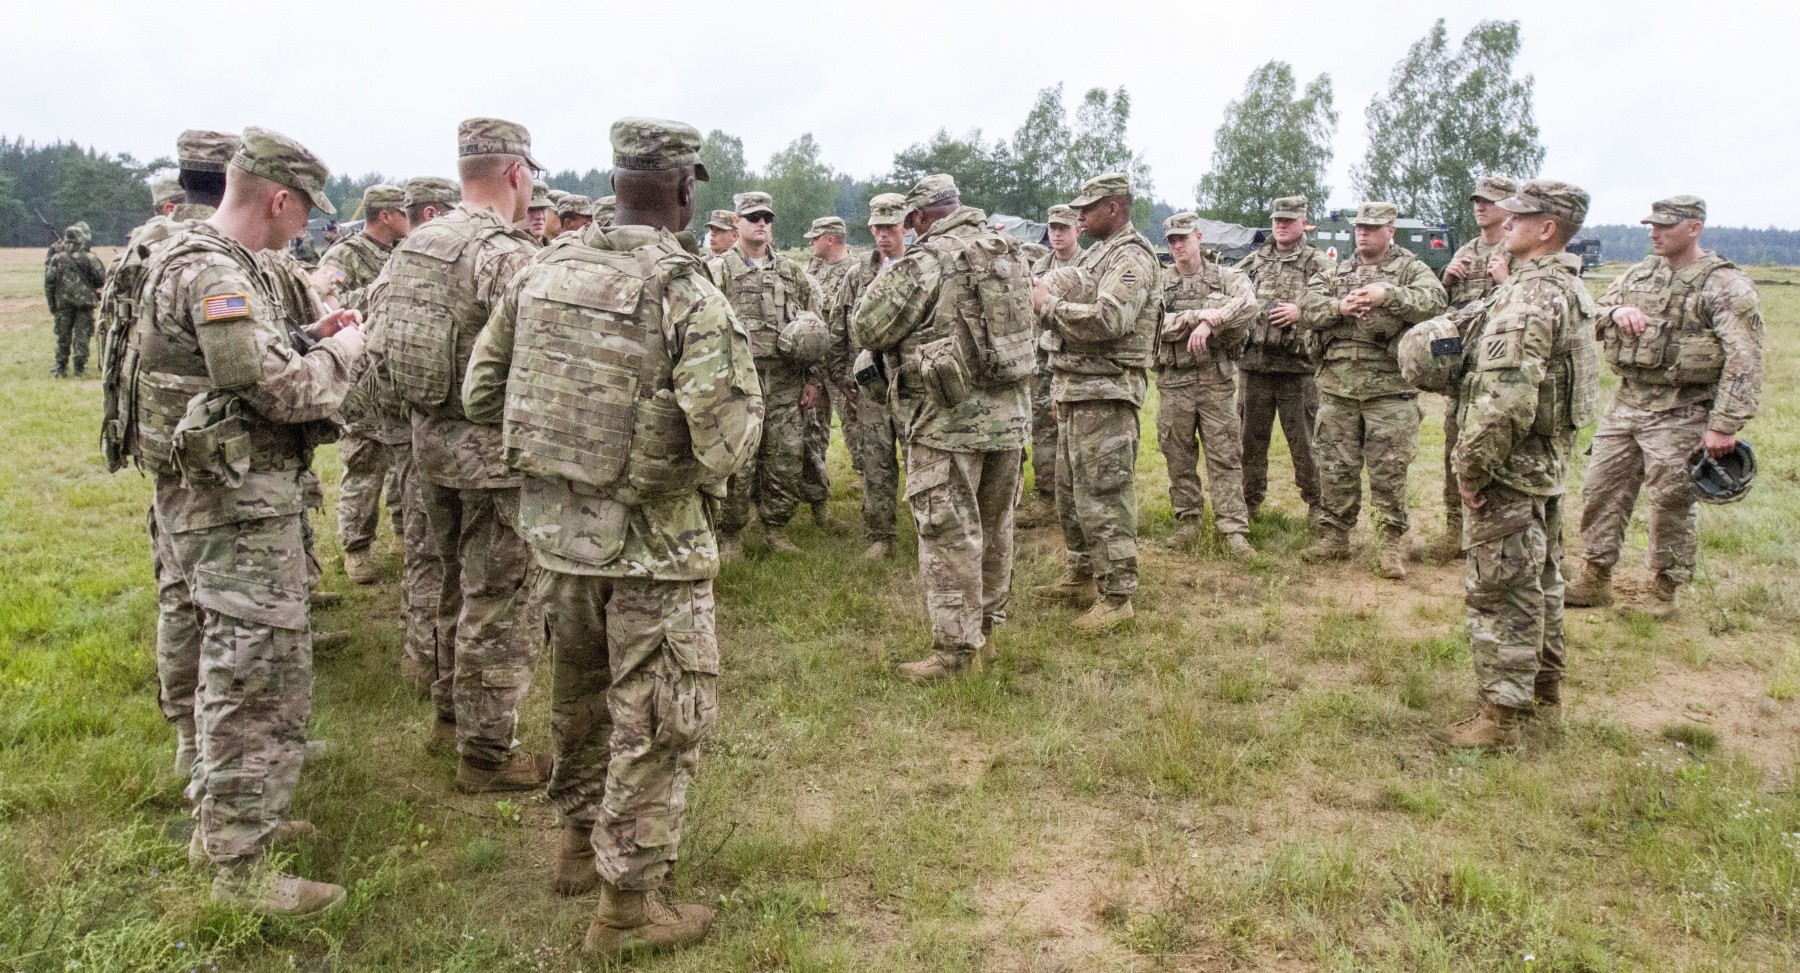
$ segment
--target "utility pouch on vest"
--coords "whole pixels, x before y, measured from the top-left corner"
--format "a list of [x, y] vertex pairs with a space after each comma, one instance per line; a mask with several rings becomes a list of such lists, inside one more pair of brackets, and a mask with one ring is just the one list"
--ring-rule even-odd
[[241, 400], [235, 395], [216, 393], [202, 393], [194, 395], [174, 431], [172, 445], [173, 466], [187, 485], [238, 487], [250, 471], [252, 448], [250, 433], [241, 414]]
[[956, 336], [947, 336], [922, 345], [920, 349], [920, 369], [921, 381], [933, 401], [942, 408], [948, 409], [956, 407], [968, 399], [970, 394], [970, 381], [957, 346]]
[[1710, 385], [1716, 383], [1721, 376], [1724, 362], [1724, 348], [1716, 334], [1710, 331], [1681, 335], [1676, 342], [1676, 360], [1673, 375], [1676, 385]]
[[980, 238], [958, 254], [966, 275], [965, 296], [957, 309], [974, 345], [968, 363], [971, 376], [978, 384], [989, 387], [1010, 385], [1031, 377], [1037, 368], [1034, 349], [1038, 322], [1031, 303], [1032, 282], [1027, 264], [1013, 239], [996, 235]]

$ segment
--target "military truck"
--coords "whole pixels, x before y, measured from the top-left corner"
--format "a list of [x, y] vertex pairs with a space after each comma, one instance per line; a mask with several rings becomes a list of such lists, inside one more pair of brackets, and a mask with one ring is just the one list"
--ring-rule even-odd
[[[1395, 244], [1414, 253], [1439, 275], [1450, 262], [1457, 248], [1456, 232], [1444, 222], [1428, 222], [1417, 219], [1403, 218], [1396, 220]], [[1342, 260], [1354, 252], [1354, 209], [1331, 210], [1325, 219], [1319, 220], [1310, 234], [1311, 244], [1334, 260]]]
[[1591, 236], [1578, 236], [1569, 243], [1566, 248], [1567, 252], [1578, 255], [1581, 259], [1582, 272], [1599, 266], [1602, 262], [1602, 244], [1598, 237]]

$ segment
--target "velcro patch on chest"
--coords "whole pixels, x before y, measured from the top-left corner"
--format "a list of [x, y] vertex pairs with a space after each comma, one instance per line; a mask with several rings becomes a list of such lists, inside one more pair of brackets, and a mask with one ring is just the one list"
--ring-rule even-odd
[[246, 318], [252, 315], [248, 295], [244, 293], [229, 293], [207, 296], [203, 301], [203, 319], [208, 323]]
[[1477, 360], [1477, 369], [1482, 370], [1494, 370], [1518, 368], [1523, 364], [1525, 331], [1519, 329], [1486, 334], [1481, 339], [1480, 350]]

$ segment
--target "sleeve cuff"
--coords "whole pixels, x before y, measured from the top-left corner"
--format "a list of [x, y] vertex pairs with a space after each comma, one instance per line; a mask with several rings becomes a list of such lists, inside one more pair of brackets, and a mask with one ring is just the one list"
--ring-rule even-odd
[[1749, 420], [1726, 416], [1715, 413], [1709, 416], [1707, 428], [1710, 431], [1735, 437]]

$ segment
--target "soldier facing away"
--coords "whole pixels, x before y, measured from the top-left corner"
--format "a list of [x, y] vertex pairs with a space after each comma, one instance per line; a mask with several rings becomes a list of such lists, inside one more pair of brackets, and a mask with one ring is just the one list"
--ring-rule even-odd
[[89, 236], [78, 226], [70, 226], [64, 231], [63, 248], [46, 263], [44, 285], [47, 305], [54, 317], [55, 357], [51, 373], [53, 377], [65, 377], [71, 364], [76, 378], [84, 377], [94, 326], [95, 308], [106, 279], [105, 267], [91, 250]]

